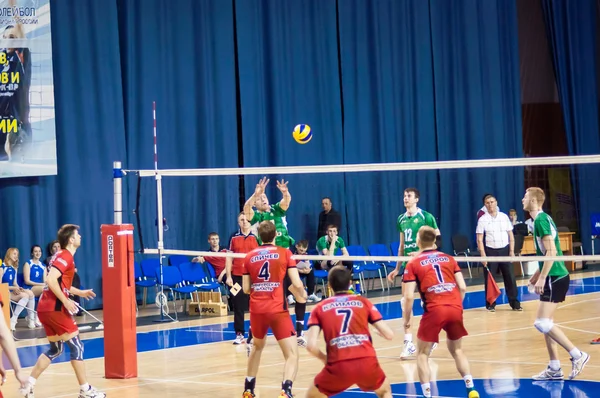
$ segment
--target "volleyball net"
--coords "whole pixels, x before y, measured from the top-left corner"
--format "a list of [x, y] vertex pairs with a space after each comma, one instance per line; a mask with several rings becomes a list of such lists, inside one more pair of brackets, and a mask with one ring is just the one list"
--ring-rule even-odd
[[[490, 258], [481, 256], [477, 240], [479, 231], [484, 247], [502, 247], [506, 241], [495, 242], [489, 238], [495, 230], [512, 230], [515, 248], [506, 256], [494, 257], [494, 261], [520, 264], [546, 260], [564, 260], [573, 271], [588, 263], [600, 262], [595, 241], [600, 225], [593, 220], [600, 211], [600, 202], [594, 188], [600, 172], [600, 155], [558, 157], [421, 162], [272, 167], [126, 170], [115, 164], [116, 174], [123, 173], [126, 180], [124, 191], [119, 185], [121, 178], [115, 179], [115, 223], [123, 222], [122, 215], [137, 227], [137, 250], [144, 256], [161, 256], [161, 266], [167, 265], [169, 256], [182, 255], [190, 259], [199, 256], [244, 258], [242, 253], [208, 251], [207, 235], [212, 232], [219, 233], [221, 246], [227, 247], [230, 235], [238, 229], [236, 221], [245, 201], [251, 196], [258, 181], [265, 175], [271, 181], [265, 193], [273, 205], [282, 198], [274, 180], [286, 180], [292, 197], [285, 219], [290, 236], [297, 242], [308, 241], [308, 254], [294, 256], [298, 260], [308, 260], [316, 264], [326, 261], [352, 262], [356, 266], [379, 264], [386, 273], [398, 262], [408, 261], [411, 257], [398, 252], [400, 237], [397, 218], [408, 211], [403, 196], [406, 188], [417, 188], [419, 197], [417, 207], [433, 216], [442, 238], [441, 250], [453, 256], [462, 267], [470, 268]], [[551, 216], [562, 256], [537, 256], [536, 243], [532, 235], [533, 223], [528, 212], [524, 210], [522, 201], [527, 187], [540, 187], [546, 195], [542, 210]], [[317, 250], [317, 241], [322, 233], [316, 232], [323, 197], [328, 197], [341, 216], [342, 227], [336, 232], [344, 241], [347, 250], [325, 255]], [[122, 209], [123, 196], [127, 196], [128, 212]], [[485, 204], [488, 193], [494, 203]], [[521, 272], [527, 274], [533, 272], [525, 267]]]

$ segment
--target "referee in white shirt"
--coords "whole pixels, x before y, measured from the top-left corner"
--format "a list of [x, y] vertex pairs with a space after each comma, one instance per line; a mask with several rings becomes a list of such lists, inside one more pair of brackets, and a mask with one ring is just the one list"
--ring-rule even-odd
[[[514, 242], [513, 227], [512, 223], [507, 215], [499, 211], [496, 198], [489, 193], [483, 200], [487, 213], [481, 216], [478, 221], [476, 231], [478, 248], [482, 257], [507, 256], [514, 256]], [[509, 262], [483, 262], [484, 270], [484, 284], [487, 298], [487, 292], [488, 272], [492, 272], [492, 278], [500, 268], [503, 277], [505, 289], [511, 308], [516, 311], [522, 311], [520, 303], [518, 299], [518, 292], [512, 264]], [[486, 301], [486, 308], [491, 312], [495, 312], [496, 302], [490, 303]]]

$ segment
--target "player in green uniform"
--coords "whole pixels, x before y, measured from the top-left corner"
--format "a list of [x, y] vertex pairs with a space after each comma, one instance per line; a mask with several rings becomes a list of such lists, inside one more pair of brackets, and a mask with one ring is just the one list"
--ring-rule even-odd
[[[587, 353], [580, 351], [566, 336], [560, 328], [553, 323], [554, 313], [559, 303], [564, 302], [570, 283], [569, 273], [563, 261], [548, 261], [539, 261], [539, 268], [531, 278], [529, 283], [534, 286], [535, 292], [541, 296], [534, 327], [544, 335], [550, 359], [549, 366], [539, 374], [533, 376], [533, 380], [563, 380], [564, 376], [560, 364], [558, 350], [558, 344], [571, 354], [572, 370], [569, 379], [575, 378], [583, 369], [590, 357]], [[557, 228], [551, 217], [542, 210], [545, 197], [543, 190], [536, 187], [527, 189], [522, 201], [524, 210], [528, 211], [534, 221], [533, 237], [537, 256], [557, 257], [562, 256]]]
[[[286, 214], [291, 202], [291, 196], [287, 186], [288, 182], [282, 181], [277, 181], [277, 187], [281, 192], [283, 196], [280, 202], [270, 205], [267, 197], [264, 191], [270, 179], [263, 177], [256, 186], [255, 191], [251, 197], [246, 202], [244, 206], [244, 212], [251, 225], [257, 224], [263, 221], [270, 221], [274, 223], [276, 228], [276, 234], [275, 245], [289, 249], [294, 245], [295, 241], [289, 234], [286, 219]], [[254, 205], [256, 211], [252, 210]]]
[[[419, 250], [416, 240], [419, 229], [423, 226], [428, 226], [433, 228], [437, 237], [436, 241], [439, 245], [440, 233], [435, 218], [429, 213], [421, 209], [417, 206], [420, 196], [419, 191], [415, 188], [406, 188], [404, 191], [404, 205], [407, 211], [399, 216], [397, 220], [397, 228], [399, 232], [399, 239], [400, 243], [398, 253], [399, 256], [414, 256]], [[412, 341], [412, 335], [409, 329], [405, 329], [404, 346], [403, 350], [401, 354], [401, 359], [406, 359], [416, 353], [416, 348]], [[405, 263], [398, 261], [395, 269], [388, 274], [388, 278], [392, 283], [396, 276], [404, 272]], [[404, 291], [404, 284], [401, 289]]]

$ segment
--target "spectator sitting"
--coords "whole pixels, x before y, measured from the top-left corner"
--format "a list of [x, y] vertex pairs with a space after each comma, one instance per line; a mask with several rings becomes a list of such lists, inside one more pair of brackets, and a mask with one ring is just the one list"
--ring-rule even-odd
[[[327, 228], [327, 234], [318, 239], [316, 247], [318, 253], [324, 255], [335, 255], [336, 249], [340, 249], [344, 256], [349, 256], [344, 240], [338, 236], [338, 229], [336, 225], [329, 225]], [[327, 270], [341, 262], [338, 260], [323, 260], [320, 265], [322, 270]], [[342, 263], [352, 272], [352, 261], [348, 262]]]
[[[226, 257], [217, 257], [207, 256], [205, 257], [199, 256], [192, 259], [192, 262], [196, 262], [203, 263], [206, 261], [210, 263], [213, 267], [219, 283], [224, 283], [223, 279], [226, 274], [225, 264], [226, 262]], [[220, 240], [219, 235], [215, 232], [211, 232], [208, 236], [209, 249], [206, 251], [217, 252], [228, 252], [227, 248], [220, 246]]]
[[[299, 260], [296, 264], [299, 274], [301, 278], [306, 278], [306, 283], [308, 295], [307, 302], [312, 303], [321, 301], [320, 299], [315, 293], [315, 289], [316, 285], [314, 271], [311, 260]], [[301, 240], [295, 244], [295, 250], [291, 250], [295, 254], [302, 255], [306, 255], [308, 248], [308, 240]], [[288, 297], [288, 303], [293, 305], [294, 301], [293, 295], [289, 294]]]
[[60, 250], [60, 245], [58, 241], [59, 240], [54, 240], [47, 244], [47, 256], [44, 262], [47, 268], [47, 272], [49, 272], [50, 262], [51, 258], [55, 255], [54, 254]]
[[[40, 261], [42, 254], [42, 248], [38, 245], [33, 245], [31, 249], [31, 259], [24, 263], [23, 267], [24, 285], [23, 287], [32, 291], [35, 297], [40, 297], [46, 283], [47, 270], [45, 265]], [[37, 321], [37, 314], [36, 319]]]
[[19, 315], [26, 308], [28, 312], [27, 321], [28, 328], [33, 329], [42, 325], [41, 324], [37, 325], [34, 313], [35, 299], [33, 292], [29, 290], [24, 289], [17, 284], [17, 273], [19, 257], [19, 251], [15, 248], [9, 248], [6, 253], [1, 269], [2, 269], [2, 274], [1, 283], [8, 283], [10, 294], [10, 300], [16, 303], [10, 322], [11, 330], [15, 330]]

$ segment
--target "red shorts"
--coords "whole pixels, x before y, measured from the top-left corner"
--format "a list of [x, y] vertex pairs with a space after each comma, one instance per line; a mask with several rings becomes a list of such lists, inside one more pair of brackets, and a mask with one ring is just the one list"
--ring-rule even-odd
[[340, 393], [346, 390], [355, 384], [363, 391], [370, 392], [380, 389], [384, 382], [386, 377], [376, 357], [364, 357], [355, 359], [339, 361], [325, 366], [314, 379], [314, 384], [321, 393], [329, 397]]
[[38, 317], [44, 328], [47, 336], [60, 336], [66, 334], [71, 334], [80, 331], [73, 316], [68, 315], [61, 311], [53, 311], [51, 312], [38, 312]]
[[468, 335], [463, 323], [463, 313], [462, 309], [446, 306], [439, 306], [427, 311], [422, 317], [419, 327], [417, 337], [422, 341], [427, 342], [438, 343], [441, 330], [446, 331], [448, 340], [458, 340], [463, 337]]
[[284, 312], [272, 313], [254, 313], [250, 312], [250, 324], [253, 336], [254, 337], [260, 339], [264, 339], [270, 327], [275, 337], [278, 341], [289, 337], [296, 336], [296, 332], [289, 312], [283, 311]]

